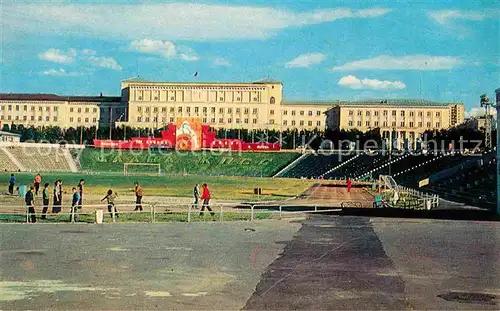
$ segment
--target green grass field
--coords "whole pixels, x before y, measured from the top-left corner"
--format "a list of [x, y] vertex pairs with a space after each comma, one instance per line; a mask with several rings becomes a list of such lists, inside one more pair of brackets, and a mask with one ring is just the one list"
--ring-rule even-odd
[[[106, 173], [102, 172], [91, 175], [76, 173], [42, 173], [42, 183], [49, 182], [52, 188], [55, 180], [60, 178], [63, 182], [64, 191], [70, 193], [72, 187], [77, 185], [80, 178], [84, 178], [86, 182], [85, 187], [86, 194], [104, 195], [108, 189], [112, 189], [120, 194], [132, 194], [129, 190], [133, 188], [134, 181], [138, 181], [144, 189], [145, 197], [154, 196], [192, 197], [192, 190], [195, 184], [207, 183], [212, 193], [212, 197], [217, 200], [271, 200], [291, 198], [302, 193], [313, 184], [314, 180], [281, 179], [250, 177], [206, 176], [158, 176], [154, 177], [148, 176], [124, 176], [119, 173]], [[34, 173], [16, 173], [17, 183], [29, 185], [33, 182]], [[10, 173], [1, 172], [0, 177], [0, 190], [7, 191]], [[254, 195], [253, 189], [257, 187], [262, 188], [262, 196]]]
[[[299, 156], [299, 153], [281, 152], [220, 152], [216, 151], [212, 152], [207, 151], [191, 152], [160, 151], [140, 150], [133, 151], [129, 150], [114, 150], [86, 149], [81, 152], [79, 159], [83, 171], [119, 172], [123, 172], [123, 163], [156, 163], [161, 165], [161, 169], [168, 175], [181, 175], [185, 174], [202, 176], [241, 176], [264, 177], [272, 176]], [[73, 154], [76, 158], [78, 151], [75, 150]]]

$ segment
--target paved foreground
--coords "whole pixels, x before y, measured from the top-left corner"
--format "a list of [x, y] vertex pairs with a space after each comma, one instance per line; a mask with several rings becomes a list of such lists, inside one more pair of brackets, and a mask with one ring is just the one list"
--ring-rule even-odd
[[0, 309], [258, 309], [474, 309], [497, 310], [500, 297], [500, 223], [490, 222], [395, 219], [357, 217], [315, 216], [293, 222], [268, 220], [256, 222], [169, 224], [59, 225], [1, 225], [0, 253]]

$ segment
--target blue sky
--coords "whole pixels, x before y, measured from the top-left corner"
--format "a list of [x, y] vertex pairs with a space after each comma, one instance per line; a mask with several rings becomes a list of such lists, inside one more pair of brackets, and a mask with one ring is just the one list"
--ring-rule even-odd
[[140, 74], [144, 79], [159, 81], [253, 81], [269, 77], [283, 82], [285, 99], [423, 98], [434, 100], [464, 102], [468, 110], [478, 105], [480, 93], [489, 93], [493, 99], [493, 91], [500, 86], [500, 6], [498, 1], [425, 1], [272, 1], [48, 1], [1, 1], [1, 17], [0, 92], [53, 93], [64, 95], [119, 95], [120, 80]]

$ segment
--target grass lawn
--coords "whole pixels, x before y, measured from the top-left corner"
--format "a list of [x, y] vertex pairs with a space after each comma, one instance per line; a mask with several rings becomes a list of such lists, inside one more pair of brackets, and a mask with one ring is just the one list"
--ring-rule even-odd
[[[124, 176], [120, 173], [109, 173], [101, 172], [94, 175], [87, 175], [79, 173], [42, 173], [42, 183], [49, 182], [52, 189], [55, 179], [62, 179], [64, 191], [71, 193], [71, 188], [77, 185], [80, 178], [85, 178], [85, 194], [104, 195], [107, 190], [111, 188], [119, 194], [133, 194], [130, 190], [134, 187], [134, 182], [138, 181], [144, 189], [145, 196], [192, 197], [193, 186], [197, 183], [201, 184], [208, 183], [213, 199], [220, 200], [271, 200], [291, 198], [302, 193], [313, 184], [315, 180], [308, 180], [250, 177], [202, 176], [160, 176], [156, 177], [142, 176]], [[34, 173], [16, 173], [17, 184], [32, 184]], [[0, 177], [0, 187], [1, 191], [7, 191], [10, 173], [1, 172]], [[257, 187], [262, 188], [262, 196], [254, 195], [253, 189]]]

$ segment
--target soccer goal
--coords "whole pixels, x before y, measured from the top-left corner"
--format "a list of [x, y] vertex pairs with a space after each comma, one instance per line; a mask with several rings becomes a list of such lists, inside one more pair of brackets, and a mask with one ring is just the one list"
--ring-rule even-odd
[[160, 176], [161, 174], [161, 168], [160, 164], [154, 163], [124, 163], [123, 171], [125, 176], [143, 175], [148, 176]]

